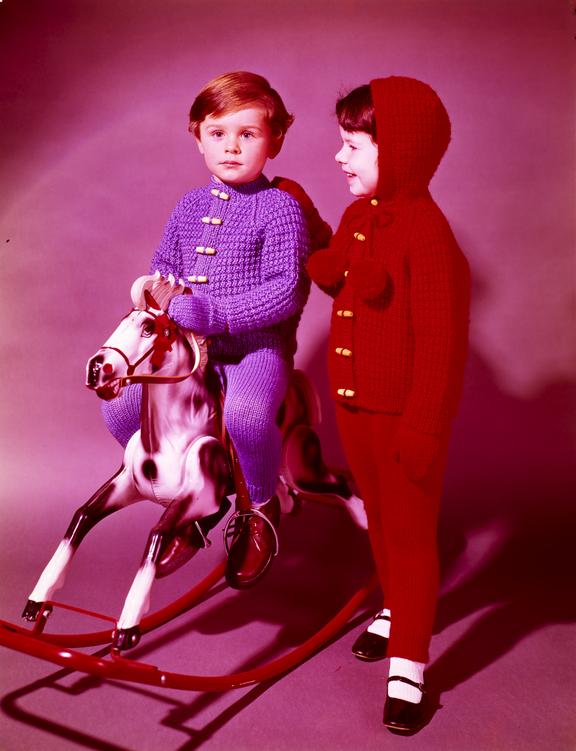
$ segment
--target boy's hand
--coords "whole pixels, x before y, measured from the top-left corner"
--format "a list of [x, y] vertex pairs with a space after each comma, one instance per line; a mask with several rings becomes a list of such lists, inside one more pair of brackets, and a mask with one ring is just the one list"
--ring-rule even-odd
[[275, 177], [272, 181], [272, 186], [288, 193], [294, 197], [300, 205], [306, 219], [310, 236], [311, 248], [312, 251], [327, 247], [332, 236], [332, 231], [329, 225], [322, 219], [312, 201], [304, 189], [296, 181], [281, 177]]
[[390, 276], [380, 261], [369, 259], [351, 261], [347, 278], [347, 282], [364, 300], [371, 300], [376, 298], [383, 294], [387, 289], [391, 289], [392, 283]]
[[180, 327], [191, 330], [200, 335], [209, 335], [221, 333], [226, 330], [225, 320], [220, 317], [211, 300], [206, 296], [196, 296], [192, 294], [175, 296], [170, 302], [168, 310], [169, 315]]
[[407, 477], [414, 483], [419, 483], [426, 479], [439, 452], [440, 442], [436, 435], [428, 434], [417, 431], [401, 423], [398, 432], [394, 449], [395, 458], [402, 466]]

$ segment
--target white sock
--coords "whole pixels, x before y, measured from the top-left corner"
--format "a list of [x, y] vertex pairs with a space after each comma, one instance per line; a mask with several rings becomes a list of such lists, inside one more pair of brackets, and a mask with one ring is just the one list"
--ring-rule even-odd
[[[419, 684], [423, 684], [425, 663], [416, 662], [404, 658], [392, 657], [390, 663], [389, 677], [401, 676], [411, 680]], [[414, 703], [420, 703], [423, 694], [421, 690], [404, 682], [395, 680], [388, 683], [388, 696]]]
[[382, 618], [378, 618], [378, 616], [384, 616], [391, 617], [391, 611], [388, 609], [384, 609], [376, 614], [375, 618], [366, 630], [371, 633], [373, 633], [385, 638], [389, 638], [390, 632], [390, 620], [386, 620]]

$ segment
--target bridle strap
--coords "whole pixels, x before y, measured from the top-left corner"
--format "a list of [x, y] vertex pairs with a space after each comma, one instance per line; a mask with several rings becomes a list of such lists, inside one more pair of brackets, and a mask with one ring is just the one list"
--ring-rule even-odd
[[[180, 382], [192, 376], [199, 367], [201, 360], [201, 354], [199, 345], [194, 335], [192, 333], [192, 344], [191, 348], [186, 337], [182, 337], [184, 342], [191, 350], [194, 356], [194, 367], [188, 372], [180, 375], [168, 376], [164, 376], [149, 374], [144, 374], [128, 375], [119, 379], [120, 385], [122, 386], [141, 383], [142, 384], [167, 384]], [[137, 364], [140, 364], [141, 358]]]
[[153, 353], [155, 348], [154, 343], [134, 364], [130, 363], [124, 352], [118, 348], [109, 346], [104, 346], [100, 349], [105, 350], [111, 350], [119, 354], [123, 358], [126, 363], [127, 367], [127, 375], [130, 376], [134, 373], [135, 369]]
[[[181, 334], [182, 340], [188, 351], [192, 353], [194, 357], [194, 364], [192, 369], [188, 372], [183, 374], [171, 376], [165, 376], [149, 374], [134, 374], [135, 369], [155, 352], [158, 335], [155, 338], [154, 342], [135, 363], [131, 363], [123, 351], [118, 348], [110, 346], [103, 346], [101, 350], [112, 350], [121, 356], [127, 365], [127, 375], [116, 379], [121, 387], [132, 384], [144, 383], [157, 384], [164, 384], [177, 383], [187, 379], [193, 375], [200, 365], [202, 359], [200, 347], [194, 334], [191, 332], [191, 343]], [[159, 318], [151, 310], [145, 311], [154, 318]]]

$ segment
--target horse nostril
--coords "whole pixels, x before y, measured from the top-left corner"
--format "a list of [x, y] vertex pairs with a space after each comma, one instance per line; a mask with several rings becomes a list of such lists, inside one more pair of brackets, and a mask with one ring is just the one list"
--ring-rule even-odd
[[92, 388], [94, 388], [98, 381], [100, 370], [102, 366], [103, 359], [100, 355], [92, 359], [89, 363], [87, 369], [87, 385]]
[[107, 362], [102, 366], [102, 370], [105, 375], [109, 375], [113, 373], [113, 368], [112, 364]]

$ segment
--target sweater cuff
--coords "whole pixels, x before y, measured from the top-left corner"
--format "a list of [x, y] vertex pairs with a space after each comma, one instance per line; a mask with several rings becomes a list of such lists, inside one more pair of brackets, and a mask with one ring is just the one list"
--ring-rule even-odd
[[168, 311], [171, 318], [181, 327], [192, 330], [201, 335], [212, 335], [222, 333], [227, 330], [227, 322], [224, 314], [212, 300], [205, 295], [179, 295], [171, 300]]

